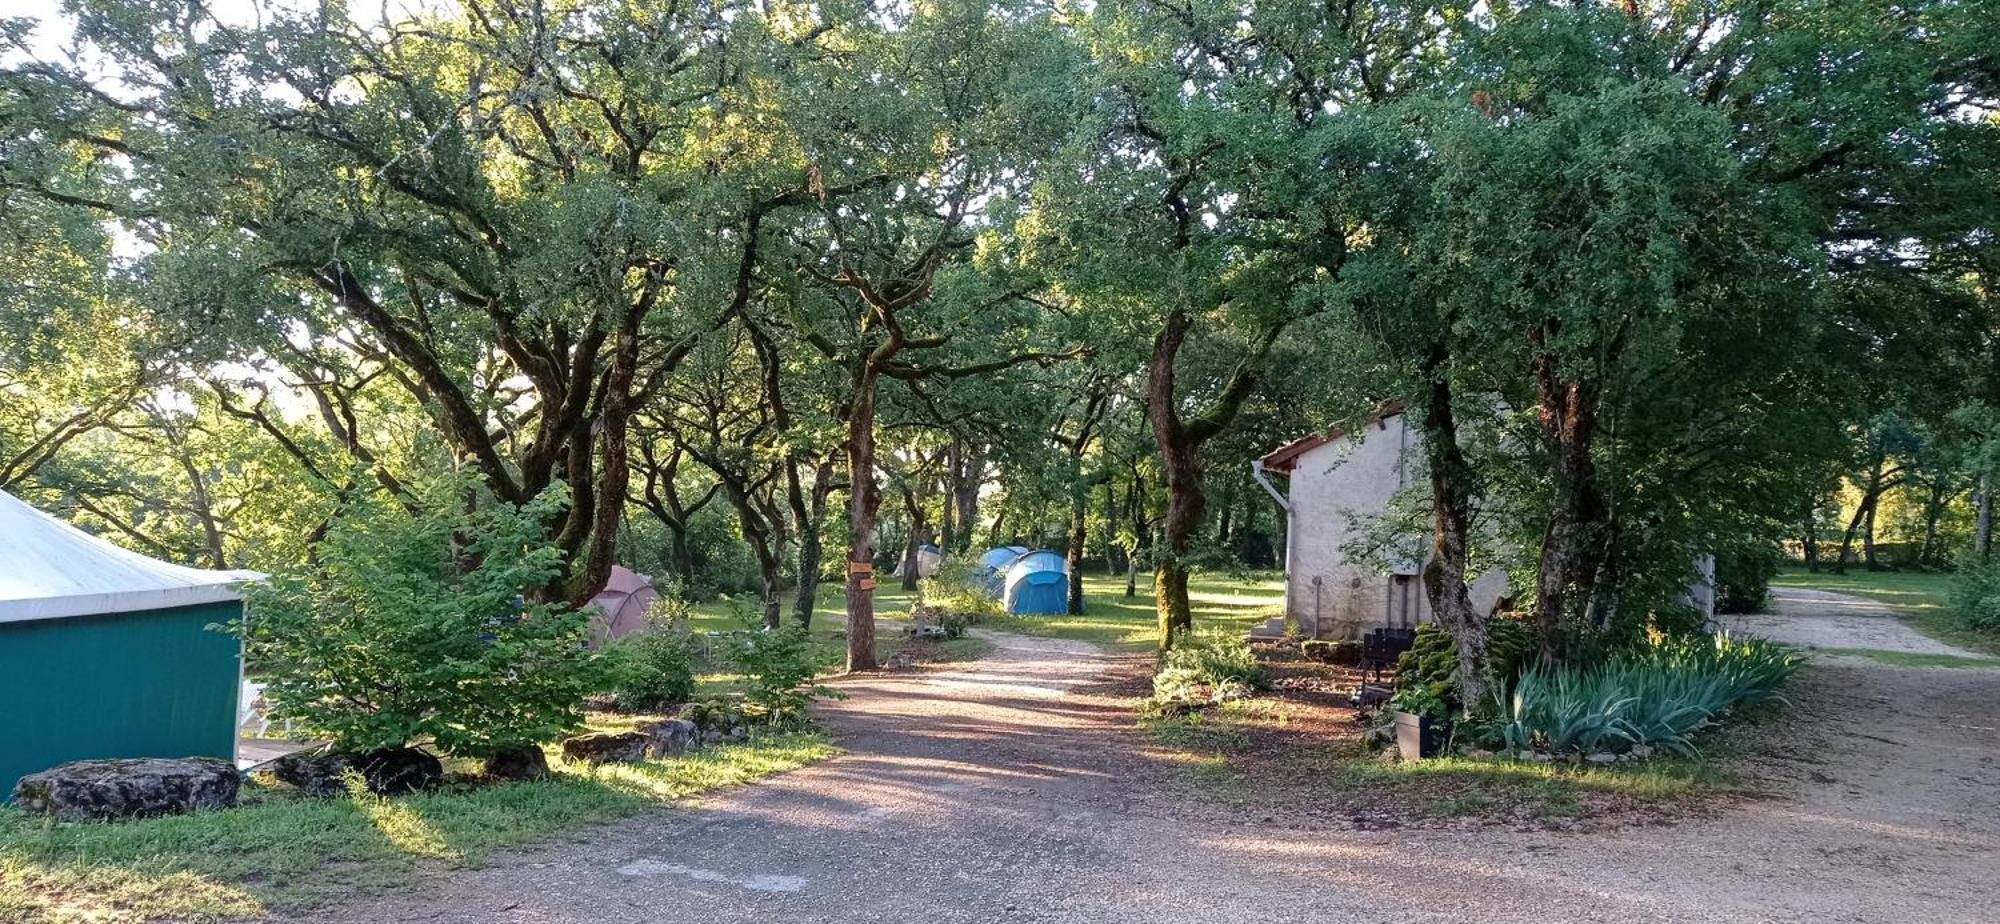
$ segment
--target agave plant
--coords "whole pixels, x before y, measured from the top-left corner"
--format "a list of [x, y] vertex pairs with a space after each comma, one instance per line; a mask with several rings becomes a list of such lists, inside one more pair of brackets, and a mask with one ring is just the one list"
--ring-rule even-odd
[[1511, 751], [1535, 749], [1556, 754], [1622, 753], [1640, 744], [1695, 756], [1693, 736], [1735, 705], [1785, 701], [1781, 690], [1802, 665], [1800, 657], [1788, 648], [1759, 640], [1736, 640], [1720, 632], [1711, 639], [1665, 641], [1597, 666], [1566, 665], [1554, 668], [1533, 668], [1522, 673], [1507, 692], [1496, 691], [1503, 740]]

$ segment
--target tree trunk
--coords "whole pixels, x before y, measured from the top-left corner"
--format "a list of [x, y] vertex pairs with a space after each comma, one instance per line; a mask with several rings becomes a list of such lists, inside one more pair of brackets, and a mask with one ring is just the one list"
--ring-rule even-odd
[[1103, 546], [1107, 576], [1114, 576], [1118, 573], [1116, 531], [1115, 524], [1117, 524], [1114, 491], [1111, 479], [1107, 477], [1103, 484], [1103, 515], [1104, 525]]
[[1872, 498], [1865, 508], [1866, 512], [1862, 535], [1865, 570], [1872, 572], [1881, 570], [1876, 547], [1876, 525], [1879, 502]]
[[1802, 550], [1804, 559], [1809, 572], [1816, 573], [1820, 571], [1819, 546], [1817, 534], [1817, 503], [1809, 499], [1806, 508], [1802, 532]]
[[1464, 706], [1482, 704], [1487, 694], [1488, 635], [1485, 616], [1473, 608], [1466, 577], [1472, 502], [1475, 495], [1471, 468], [1458, 441], [1444, 345], [1434, 343], [1424, 366], [1429, 380], [1422, 418], [1423, 443], [1433, 496], [1433, 548], [1423, 576], [1434, 618], [1453, 638], [1458, 648], [1458, 685]]
[[1085, 556], [1086, 532], [1086, 500], [1088, 488], [1079, 484], [1072, 491], [1066, 562], [1068, 571], [1066, 612], [1071, 615], [1081, 615], [1084, 611], [1082, 564]]
[[1192, 629], [1192, 613], [1187, 587], [1189, 574], [1186, 559], [1205, 512], [1206, 502], [1201, 479], [1202, 474], [1196, 449], [1185, 441], [1162, 434], [1158, 439], [1166, 480], [1167, 510], [1161, 533], [1162, 544], [1156, 549], [1155, 595], [1159, 621], [1159, 644], [1162, 651], [1172, 648], [1180, 634]]
[[787, 496], [798, 524], [799, 538], [797, 569], [797, 592], [794, 605], [794, 621], [803, 628], [810, 629], [817, 602], [817, 592], [824, 552], [821, 530], [828, 498], [832, 489], [833, 463], [832, 459], [822, 459], [816, 465], [813, 484], [810, 493], [804, 490], [798, 471], [799, 460], [794, 459], [788, 465]]
[[1926, 507], [1924, 533], [1917, 560], [1922, 567], [1936, 567], [1939, 563], [1940, 554], [1937, 548], [1938, 541], [1939, 523], [1948, 498], [1949, 481], [1945, 475], [1939, 474], [1932, 479]]
[[1978, 561], [1983, 563], [1989, 560], [1990, 554], [1993, 514], [1993, 506], [1988, 475], [1981, 474], [1976, 505], [1974, 554]]
[[1537, 570], [1534, 612], [1540, 633], [1542, 659], [1546, 664], [1561, 659], [1568, 622], [1569, 592], [1575, 588], [1586, 603], [1601, 563], [1602, 541], [1595, 535], [1605, 512], [1592, 455], [1601, 395], [1596, 385], [1562, 378], [1554, 355], [1547, 350], [1547, 332], [1538, 331], [1534, 341], [1538, 351], [1533, 363], [1539, 407], [1539, 420], [1544, 451], [1549, 454], [1555, 499], [1544, 531]]
[[876, 670], [874, 603], [874, 565], [876, 532], [881, 494], [875, 475], [876, 370], [865, 360], [857, 372], [852, 405], [849, 412], [846, 451], [850, 490], [849, 517], [850, 546], [845, 584], [846, 594], [847, 672]]

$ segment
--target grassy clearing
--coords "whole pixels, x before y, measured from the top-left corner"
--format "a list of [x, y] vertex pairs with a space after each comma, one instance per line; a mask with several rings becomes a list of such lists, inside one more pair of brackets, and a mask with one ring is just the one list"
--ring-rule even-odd
[[388, 800], [363, 794], [337, 799], [300, 799], [283, 786], [254, 784], [245, 790], [243, 806], [229, 810], [118, 823], [57, 824], [0, 808], [0, 921], [28, 924], [86, 921], [115, 924], [170, 920], [204, 922], [309, 908], [337, 896], [399, 886], [426, 869], [477, 866], [495, 850], [571, 835], [582, 826], [621, 818], [704, 791], [747, 782], [805, 765], [835, 752], [824, 738], [811, 734], [770, 735], [747, 744], [711, 748], [675, 759], [589, 769], [561, 766], [549, 780], [484, 787], [455, 786], [430, 794]]
[[[1124, 576], [1091, 571], [1084, 575], [1086, 612], [1078, 616], [1061, 615], [1006, 617], [994, 623], [992, 628], [1034, 635], [1085, 640], [1126, 652], [1148, 649], [1156, 645], [1157, 623], [1150, 575], [1140, 575], [1135, 597], [1124, 597]], [[1242, 631], [1282, 610], [1283, 576], [1263, 571], [1243, 577], [1219, 573], [1195, 574], [1190, 581], [1190, 595], [1196, 625]], [[696, 606], [692, 627], [696, 632], [741, 630], [752, 626], [757, 612], [752, 598], [709, 601]], [[838, 586], [823, 592], [813, 618], [812, 637], [830, 652], [844, 652], [844, 598]], [[878, 618], [899, 618], [908, 612], [914, 596], [897, 583], [886, 582], [875, 592], [875, 607]], [[891, 631], [878, 637], [878, 655], [885, 659], [901, 640]]]
[[[995, 627], [1030, 634], [1090, 641], [1115, 650], [1134, 651], [1149, 649], [1157, 644], [1158, 623], [1150, 575], [1141, 575], [1135, 597], [1124, 597], [1124, 577], [1087, 573], [1084, 579], [1086, 613], [1077, 615], [1006, 617]], [[1190, 578], [1190, 595], [1195, 625], [1241, 632], [1282, 610], [1283, 584], [1282, 576], [1267, 572], [1238, 577], [1220, 573], [1201, 573]]]
[[1786, 567], [1771, 580], [1773, 585], [1841, 592], [1874, 600], [1895, 607], [1909, 617], [1908, 623], [1920, 633], [1946, 644], [1991, 655], [2000, 655], [2000, 634], [1976, 631], [1961, 624], [1950, 606], [1954, 575], [1937, 572], [1871, 572], [1856, 567], [1843, 575], [1824, 571], [1816, 573], [1795, 567]]
[[1887, 571], [1870, 572], [1858, 567], [1840, 575], [1825, 571], [1815, 573], [1799, 567], [1785, 567], [1770, 582], [1775, 586], [1797, 587], [1847, 593], [1892, 605], [1907, 611], [1942, 610], [1949, 607], [1952, 576], [1943, 572]]
[[1819, 648], [1815, 651], [1825, 654], [1867, 658], [1889, 665], [1901, 667], [1928, 667], [1980, 669], [2000, 667], [2000, 657], [1968, 657], [1956, 655], [1899, 651], [1863, 648]]

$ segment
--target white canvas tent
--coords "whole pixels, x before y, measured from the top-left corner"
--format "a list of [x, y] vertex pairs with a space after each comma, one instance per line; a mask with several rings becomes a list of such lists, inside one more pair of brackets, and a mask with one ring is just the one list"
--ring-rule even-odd
[[203, 570], [156, 560], [110, 543], [40, 511], [5, 492], [0, 492], [0, 623], [140, 611], [237, 600], [236, 584], [264, 577], [257, 572]]

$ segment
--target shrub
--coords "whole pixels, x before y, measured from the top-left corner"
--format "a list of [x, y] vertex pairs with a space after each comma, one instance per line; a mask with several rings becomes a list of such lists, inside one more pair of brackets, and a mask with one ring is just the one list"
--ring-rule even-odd
[[936, 608], [972, 624], [1002, 615], [1001, 604], [994, 592], [990, 572], [974, 557], [963, 555], [947, 555], [942, 559], [933, 573], [922, 585], [919, 605]]
[[688, 701], [694, 693], [695, 650], [689, 637], [669, 624], [655, 623], [651, 630], [614, 640], [605, 647], [604, 656], [607, 662], [608, 691], [614, 695], [620, 709], [632, 711], [652, 711]]
[[1209, 705], [1247, 696], [1265, 685], [1264, 670], [1246, 641], [1223, 630], [1201, 630], [1184, 638], [1181, 644], [1168, 652], [1154, 679], [1153, 709], [1167, 711]]
[[1960, 622], [1969, 628], [1985, 632], [2000, 632], [2000, 562], [1970, 564], [1959, 573], [1953, 589], [1952, 600], [1953, 610]]
[[1721, 614], [1742, 614], [1762, 612], [1768, 604], [1770, 580], [1777, 574], [1781, 553], [1775, 548], [1718, 552], [1715, 564], [1715, 610]]
[[448, 477], [421, 485], [415, 511], [382, 496], [360, 496], [339, 511], [309, 563], [246, 589], [246, 617], [233, 625], [266, 677], [265, 695], [276, 719], [293, 720], [345, 750], [366, 752], [428, 741], [447, 753], [480, 757], [556, 739], [582, 724], [581, 700], [595, 686], [594, 661], [584, 649], [587, 617], [566, 608], [521, 597], [551, 582], [561, 571], [559, 551], [543, 538], [543, 525], [558, 517], [565, 500], [554, 491], [518, 509], [484, 494], [471, 479]]
[[794, 626], [778, 630], [760, 630], [742, 634], [731, 640], [731, 660], [746, 676], [745, 698], [745, 712], [767, 725], [794, 725], [808, 721], [810, 704], [817, 698], [845, 698], [845, 694], [815, 682], [819, 672], [829, 665], [829, 660], [813, 647], [807, 632], [802, 628]]
[[1510, 751], [1535, 750], [1558, 754], [1622, 753], [1640, 745], [1693, 755], [1692, 735], [1734, 707], [1784, 701], [1782, 689], [1803, 663], [1796, 654], [1780, 646], [1757, 640], [1736, 640], [1721, 632], [1708, 640], [1670, 639], [1597, 665], [1571, 664], [1548, 669], [1538, 667], [1525, 670], [1507, 690], [1495, 691], [1501, 713], [1498, 734]]

